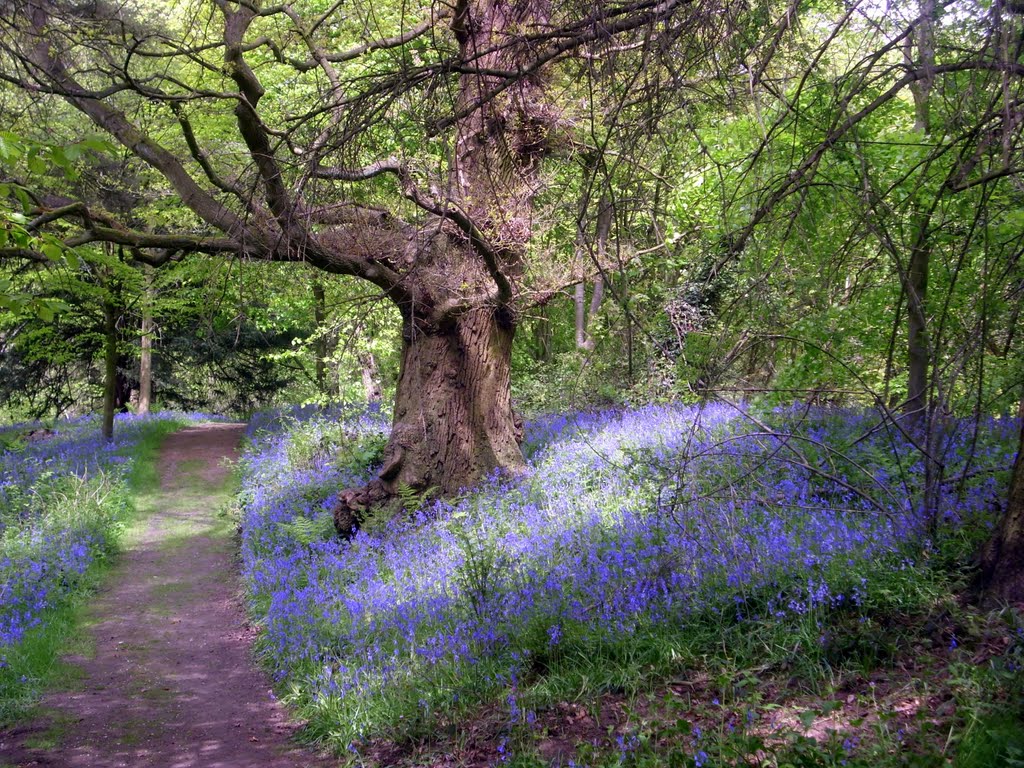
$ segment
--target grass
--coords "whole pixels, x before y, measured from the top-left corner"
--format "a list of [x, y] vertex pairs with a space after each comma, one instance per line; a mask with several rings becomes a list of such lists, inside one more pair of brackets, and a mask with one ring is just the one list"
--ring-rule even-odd
[[26, 634], [22, 642], [5, 650], [6, 666], [0, 669], [0, 725], [7, 726], [31, 715], [33, 707], [43, 691], [59, 683], [63, 688], [69, 680], [77, 679], [80, 673], [74, 665], [61, 659], [68, 655], [86, 655], [90, 652], [87, 642], [81, 638], [80, 629], [88, 623], [88, 597], [101, 581], [109, 566], [105, 564], [97, 564], [88, 572], [79, 592], [57, 608], [52, 609], [44, 616], [42, 625]]
[[55, 750], [60, 748], [68, 729], [75, 721], [73, 717], [55, 710], [46, 710], [47, 728], [26, 741], [25, 746], [30, 749], [47, 750]]
[[54, 687], [66, 688], [81, 675], [76, 667], [63, 658], [90, 655], [93, 651], [87, 628], [93, 620], [90, 608], [91, 597], [108, 576], [117, 559], [117, 554], [140, 536], [147, 516], [154, 508], [160, 482], [156, 459], [160, 447], [167, 435], [181, 428], [182, 421], [153, 421], [132, 448], [133, 461], [126, 485], [132, 502], [124, 515], [115, 521], [108, 540], [111, 549], [99, 553], [72, 592], [42, 614], [40, 625], [27, 633], [20, 642], [0, 652], [0, 725], [7, 726], [34, 715], [34, 707], [43, 692]]

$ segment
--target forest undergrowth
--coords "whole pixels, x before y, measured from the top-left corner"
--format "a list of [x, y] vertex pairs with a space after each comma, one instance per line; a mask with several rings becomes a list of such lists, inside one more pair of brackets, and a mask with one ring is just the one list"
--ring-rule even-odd
[[335, 537], [329, 509], [333, 493], [370, 475], [387, 435], [388, 420], [378, 412], [341, 408], [268, 414], [251, 422], [240, 499], [244, 575], [252, 612], [262, 627], [260, 650], [289, 701], [307, 722], [306, 735], [360, 765], [912, 765], [1023, 765], [1024, 629], [1019, 608], [979, 609], [967, 599], [973, 555], [1001, 509], [1016, 446], [1016, 420], [989, 418], [980, 428], [949, 418], [935, 443], [942, 472], [935, 505], [921, 505], [924, 465], [911, 437], [874, 411], [809, 407], [762, 408], [712, 404], [653, 406], [537, 418], [526, 426], [527, 473], [517, 478], [497, 476], [447, 502], [404, 488], [405, 515], [371, 516], [349, 542]]

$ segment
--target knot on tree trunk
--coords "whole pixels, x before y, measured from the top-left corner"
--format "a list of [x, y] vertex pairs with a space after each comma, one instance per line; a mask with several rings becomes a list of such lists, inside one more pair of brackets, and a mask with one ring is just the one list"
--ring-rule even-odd
[[378, 478], [361, 487], [343, 490], [338, 495], [332, 509], [332, 513], [335, 529], [342, 538], [351, 538], [361, 527], [368, 511], [372, 508], [393, 498], [393, 494], [387, 486]]

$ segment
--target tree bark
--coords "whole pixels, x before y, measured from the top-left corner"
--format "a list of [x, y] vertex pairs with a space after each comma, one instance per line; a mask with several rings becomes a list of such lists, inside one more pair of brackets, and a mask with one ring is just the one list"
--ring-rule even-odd
[[326, 305], [325, 291], [322, 281], [315, 279], [312, 286], [314, 302], [314, 321], [316, 340], [314, 344], [315, 366], [315, 381], [318, 392], [322, 397], [327, 395], [326, 359], [328, 355], [328, 340], [325, 335]]
[[359, 361], [361, 370], [364, 393], [367, 403], [375, 403], [380, 401], [382, 397], [381, 387], [379, 377], [379, 372], [375, 357], [372, 352], [368, 351], [359, 355]]
[[116, 407], [118, 383], [117, 378], [117, 345], [116, 322], [117, 317], [116, 308], [112, 299], [108, 297], [103, 303], [104, 319], [104, 392], [102, 422], [102, 435], [108, 441], [113, 439], [113, 426]]
[[927, 330], [926, 304], [931, 251], [926, 231], [927, 223], [922, 221], [923, 215], [918, 215], [917, 231], [911, 252], [907, 280], [908, 379], [907, 398], [904, 410], [911, 426], [916, 427], [923, 423], [927, 414], [928, 398], [928, 380], [931, 356]]
[[551, 357], [551, 347], [552, 335], [551, 322], [547, 305], [538, 308], [533, 322], [533, 359], [538, 362], [549, 362]]
[[1024, 423], [1022, 423], [1017, 455], [1013, 471], [1007, 507], [998, 527], [982, 552], [981, 584], [990, 596], [1003, 600], [1014, 601], [1024, 600]]
[[[927, 324], [927, 294], [931, 255], [931, 244], [929, 238], [930, 215], [916, 203], [912, 206], [913, 236], [906, 279], [908, 350], [908, 379], [907, 398], [904, 409], [910, 427], [919, 429], [926, 420], [929, 400], [928, 381], [931, 358]], [[919, 21], [914, 34], [907, 39], [904, 55], [906, 60], [924, 71], [925, 75], [909, 85], [915, 108], [915, 131], [920, 132], [927, 140], [931, 127], [929, 106], [935, 63], [934, 28], [936, 21], [936, 8], [934, 0], [921, 0], [919, 7]], [[916, 44], [916, 55], [912, 49]]]
[[146, 415], [150, 412], [152, 393], [152, 338], [154, 330], [153, 313], [153, 306], [154, 291], [151, 272], [147, 267], [146, 272], [146, 286], [142, 309], [142, 317], [140, 337], [140, 358], [138, 411], [139, 415]]
[[[592, 351], [596, 345], [590, 330], [590, 325], [598, 315], [603, 301], [605, 285], [603, 273], [599, 272], [595, 278], [588, 312], [586, 305], [586, 291], [585, 282], [578, 283], [575, 288], [575, 306], [576, 344], [578, 349]], [[596, 254], [593, 259], [599, 269], [604, 269], [608, 242], [614, 210], [612, 205], [606, 196], [602, 196], [598, 204], [598, 212], [596, 228]], [[578, 238], [578, 249], [586, 252], [587, 248], [585, 232], [581, 226]]]
[[365, 509], [395, 497], [401, 488], [422, 493], [429, 490], [449, 496], [477, 482], [497, 468], [515, 473], [524, 466], [520, 445], [522, 430], [512, 410], [510, 386], [511, 347], [516, 325], [506, 310], [481, 307], [459, 314], [437, 327], [404, 318], [402, 355], [392, 433], [385, 450], [383, 466], [378, 477], [365, 487], [342, 492], [334, 509], [335, 525], [341, 535], [348, 535], [360, 525]]
[[575, 339], [577, 349], [586, 349], [586, 286], [584, 281], [581, 281], [575, 285], [574, 295], [575, 315]]

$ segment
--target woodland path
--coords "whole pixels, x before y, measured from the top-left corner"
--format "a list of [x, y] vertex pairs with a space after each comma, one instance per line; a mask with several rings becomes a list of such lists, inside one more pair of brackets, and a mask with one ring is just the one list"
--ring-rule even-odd
[[230, 461], [237, 458], [243, 425], [209, 424], [180, 431], [168, 438], [159, 456], [160, 491], [140, 500], [150, 510], [88, 613], [89, 653], [67, 659], [73, 672], [63, 690], [46, 695], [38, 720], [0, 737], [0, 766], [56, 766], [71, 768], [318, 768], [332, 764], [297, 749], [289, 738], [294, 730], [271, 693], [269, 680], [252, 665], [251, 634], [240, 601], [236, 548], [231, 521], [220, 513], [232, 493]]

